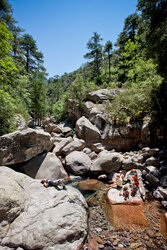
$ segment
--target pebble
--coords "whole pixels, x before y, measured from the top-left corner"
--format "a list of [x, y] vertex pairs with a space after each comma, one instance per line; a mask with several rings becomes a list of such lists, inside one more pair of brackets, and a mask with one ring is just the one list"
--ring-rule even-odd
[[154, 238], [155, 236], [155, 232], [152, 230], [147, 230], [147, 234], [150, 238]]
[[137, 249], [140, 245], [140, 243], [131, 243], [130, 247], [133, 249]]
[[123, 248], [124, 246], [122, 244], [118, 244], [118, 247]]
[[102, 229], [98, 227], [99, 228], [96, 228], [97, 233], [98, 232], [102, 232]]

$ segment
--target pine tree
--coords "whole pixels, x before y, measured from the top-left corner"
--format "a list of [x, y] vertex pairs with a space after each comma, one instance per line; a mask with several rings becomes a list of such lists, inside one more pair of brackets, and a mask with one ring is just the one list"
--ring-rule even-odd
[[105, 46], [104, 51], [105, 52], [107, 53], [108, 57], [108, 64], [109, 74], [109, 78], [108, 80], [110, 83], [111, 79], [111, 68], [110, 70], [111, 66], [111, 60], [112, 46], [112, 42], [110, 41], [108, 41]]
[[99, 42], [103, 40], [97, 32], [94, 32], [93, 35], [89, 41], [88, 40], [87, 47], [90, 52], [86, 53], [84, 57], [85, 58], [92, 60], [91, 62], [92, 70], [92, 79], [94, 79], [95, 80], [97, 84], [99, 84], [101, 83], [100, 78], [100, 71], [102, 59], [102, 46]]

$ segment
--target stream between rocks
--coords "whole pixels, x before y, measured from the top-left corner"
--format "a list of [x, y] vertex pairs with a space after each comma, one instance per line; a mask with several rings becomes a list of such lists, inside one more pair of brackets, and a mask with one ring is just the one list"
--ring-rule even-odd
[[98, 188], [95, 190], [82, 190], [82, 184], [83, 180], [86, 180], [81, 177], [76, 178], [78, 179], [73, 178], [73, 181], [68, 185], [71, 185], [78, 189], [84, 196], [88, 204], [89, 208], [89, 229], [87, 238], [84, 245], [79, 250], [90, 250], [107, 249], [105, 250], [114, 249], [144, 249], [142, 250], [151, 249], [167, 249], [166, 239], [167, 237], [167, 231], [165, 214], [165, 210], [160, 202], [154, 199], [151, 192], [148, 191], [146, 194], [146, 199], [143, 205], [113, 205], [109, 204], [107, 198], [106, 183], [103, 183], [102, 187]]

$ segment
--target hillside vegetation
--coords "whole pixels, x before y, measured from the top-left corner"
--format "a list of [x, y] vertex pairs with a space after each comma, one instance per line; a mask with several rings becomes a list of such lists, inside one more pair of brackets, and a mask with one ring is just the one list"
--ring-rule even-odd
[[14, 114], [21, 114], [28, 121], [30, 116], [32, 117], [35, 125], [41, 125], [41, 120], [47, 116], [54, 115], [58, 123], [67, 117], [66, 108], [68, 98], [75, 99], [81, 110], [84, 101], [88, 92], [101, 88], [114, 89], [118, 88], [123, 90], [121, 94], [114, 99], [111, 106], [110, 102], [106, 102], [106, 111], [114, 124], [125, 124], [131, 122], [140, 122], [146, 115], [150, 115], [159, 125], [166, 125], [167, 121], [166, 99], [167, 93], [167, 28], [166, 24], [167, 20], [167, 3], [163, 0], [138, 0], [137, 12], [129, 16], [125, 20], [123, 30], [119, 35], [115, 47], [110, 40], [103, 44], [103, 38], [95, 31], [87, 44], [87, 54], [82, 56], [87, 60], [86, 64], [70, 74], [65, 73], [63, 76], [57, 76], [47, 79], [46, 71], [43, 65], [44, 60], [43, 55], [38, 49], [36, 42], [31, 35], [23, 33], [23, 30], [17, 24], [12, 15], [12, 8], [7, 0], [0, 0], [0, 108], [0, 135], [13, 131], [15, 129]]

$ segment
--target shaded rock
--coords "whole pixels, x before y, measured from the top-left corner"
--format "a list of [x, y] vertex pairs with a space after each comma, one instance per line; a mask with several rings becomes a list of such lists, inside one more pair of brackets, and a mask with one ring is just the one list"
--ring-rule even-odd
[[53, 132], [57, 133], [61, 133], [61, 131], [57, 129], [57, 125], [53, 123], [49, 123], [49, 124], [45, 126], [44, 131], [49, 133], [53, 133]]
[[159, 177], [161, 177], [158, 169], [154, 166], [149, 166], [144, 169], [148, 172], [146, 173], [150, 173], [159, 179], [161, 178]]
[[49, 153], [37, 156], [28, 162], [24, 164], [21, 168], [22, 171], [26, 174], [33, 178], [40, 179], [50, 178], [57, 179], [61, 179], [67, 177], [68, 175], [63, 166], [61, 162], [54, 153], [50, 153], [49, 151]]
[[121, 167], [123, 160], [123, 156], [121, 154], [117, 153], [105, 153], [98, 156], [98, 157], [92, 165], [91, 164], [90, 170], [92, 174], [109, 174], [115, 171], [118, 171]]
[[166, 199], [167, 199], [167, 189], [162, 187], [158, 187], [157, 189], [158, 193], [159, 191], [161, 195]]
[[109, 149], [115, 149], [121, 151], [129, 150], [133, 148], [138, 146], [138, 144], [140, 141], [141, 130], [140, 128], [136, 126], [128, 125], [123, 127], [115, 128], [111, 125], [107, 124], [104, 130], [104, 132], [102, 136], [102, 143], [108, 145], [110, 145]]
[[93, 102], [96, 103], [100, 103], [104, 101], [105, 100], [107, 100], [111, 98], [110, 93], [110, 91], [106, 89], [101, 89], [99, 90], [98, 90], [88, 93], [87, 98], [88, 100]]
[[97, 127], [92, 124], [86, 117], [82, 116], [76, 123], [76, 132], [80, 138], [85, 140], [88, 143], [99, 142], [101, 137], [100, 136], [100, 132]]
[[61, 123], [57, 125], [57, 129], [59, 129], [60, 133], [67, 134], [67, 133], [72, 132], [72, 128], [70, 124], [69, 126], [69, 124], [65, 122], [61, 122]]
[[155, 156], [161, 151], [157, 148], [153, 148], [148, 151], [150, 152], [148, 152], [150, 156]]
[[65, 155], [67, 155], [72, 152], [74, 151], [81, 150], [86, 146], [85, 141], [80, 139], [75, 138], [74, 140], [69, 143], [62, 149], [62, 153]]
[[89, 171], [90, 165], [91, 165], [91, 161], [90, 157], [86, 154], [82, 152], [76, 151], [73, 152], [66, 156], [65, 160], [66, 162], [66, 166], [71, 173], [78, 175], [82, 175]]
[[72, 128], [67, 125], [68, 124], [61, 122], [63, 123], [57, 124], [59, 125], [52, 123], [51, 123], [45, 126], [45, 132], [54, 133], [52, 132], [66, 134], [72, 131]]
[[104, 114], [97, 114], [90, 117], [90, 122], [95, 125], [96, 125], [96, 126], [99, 130], [103, 130], [106, 124], [106, 119], [107, 121], [106, 116], [108, 115]]
[[143, 122], [143, 124], [141, 130], [141, 141], [143, 146], [145, 146], [150, 145], [151, 141], [150, 129], [151, 121], [151, 117], [148, 116], [144, 117]]
[[159, 171], [161, 174], [162, 175], [167, 175], [167, 165], [162, 166], [159, 170]]
[[157, 189], [153, 191], [153, 196], [157, 199], [163, 200], [164, 198], [162, 194], [161, 194]]
[[82, 113], [78, 106], [78, 105], [75, 100], [71, 99], [68, 99], [67, 104], [67, 110], [69, 118], [75, 121], [79, 119], [82, 115]]
[[53, 149], [53, 153], [57, 154], [55, 155], [60, 155], [62, 153], [62, 149], [68, 144], [73, 141], [72, 137], [69, 137], [65, 138], [61, 138], [61, 141], [59, 143], [55, 143], [55, 148]]
[[118, 95], [123, 91], [119, 89], [111, 90], [113, 91], [106, 89], [98, 89], [100, 90], [93, 91], [89, 93], [88, 92], [87, 99], [87, 100], [91, 101], [95, 103], [101, 103], [106, 100], [110, 100], [114, 98], [114, 97]]
[[160, 181], [160, 183], [162, 187], [167, 188], [167, 176], [163, 176]]
[[159, 153], [159, 157], [162, 159], [167, 160], [167, 150], [161, 150]]
[[143, 177], [151, 184], [156, 187], [159, 185], [159, 179], [152, 174], [150, 173], [147, 174]]
[[[67, 187], [67, 190], [57, 191], [54, 187], [44, 188], [38, 180], [34, 180], [29, 177], [19, 173], [17, 173], [10, 169], [5, 167], [0, 167], [0, 176], [1, 180], [0, 182], [2, 193], [1, 191], [0, 198], [3, 203], [3, 215], [7, 223], [5, 227], [0, 224], [1, 236], [1, 243], [4, 247], [9, 246], [16, 248], [20, 247], [26, 249], [61, 249], [59, 250], [67, 249], [71, 250], [76, 249], [81, 245], [87, 234], [87, 206], [85, 200], [79, 191], [71, 187]], [[4, 186], [4, 181], [8, 183], [8, 190]], [[6, 210], [4, 210], [4, 204], [6, 204]], [[11, 218], [9, 218], [9, 213], [11, 213]], [[14, 211], [15, 207], [19, 209]]]
[[89, 101], [88, 101], [84, 103], [83, 106], [84, 113], [86, 117], [89, 117], [90, 115], [90, 113], [92, 109], [95, 105], [93, 102]]
[[52, 140], [50, 135], [42, 130], [39, 130], [31, 129], [30, 128], [25, 130], [21, 131], [14, 132], [0, 137], [0, 165], [9, 165], [13, 164], [27, 161], [39, 154], [45, 151], [49, 151], [52, 148], [53, 144]]
[[157, 166], [155, 167], [159, 166], [159, 162], [158, 159], [154, 158], [155, 157], [151, 157], [147, 159], [145, 163], [147, 166]]
[[131, 160], [133, 159], [126, 159], [123, 161], [122, 168], [127, 171], [133, 169], [141, 169], [141, 171], [144, 167], [145, 166], [141, 163], [135, 162]]
[[102, 183], [102, 182], [95, 179], [91, 179], [89, 180], [80, 181], [79, 184], [79, 189], [85, 191], [96, 191], [105, 185]]

